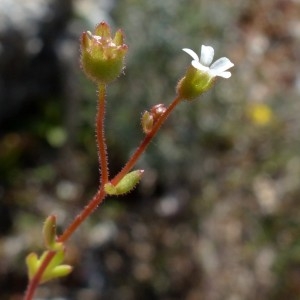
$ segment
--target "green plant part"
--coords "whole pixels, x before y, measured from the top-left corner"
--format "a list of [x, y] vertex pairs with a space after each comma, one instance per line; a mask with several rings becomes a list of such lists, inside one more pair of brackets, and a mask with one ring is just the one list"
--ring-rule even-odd
[[46, 248], [50, 250], [57, 250], [61, 249], [62, 245], [61, 243], [57, 243], [56, 240], [56, 217], [53, 215], [49, 215], [51, 216], [48, 216], [44, 223], [43, 229], [43, 233], [44, 241]]
[[[62, 249], [58, 250], [51, 261], [47, 266], [41, 277], [39, 283], [41, 284], [56, 278], [62, 277], [66, 276], [71, 273], [73, 267], [65, 264], [60, 264], [63, 262], [65, 255], [65, 250], [63, 246]], [[44, 260], [50, 251], [45, 251], [39, 259], [36, 253], [30, 253], [26, 258], [26, 262], [28, 270], [28, 275], [30, 280], [34, 278], [42, 264], [43, 264]]]
[[46, 220], [43, 227], [43, 237], [46, 249], [40, 257], [35, 253], [30, 253], [26, 258], [29, 281], [24, 300], [32, 300], [38, 285], [53, 279], [66, 276], [72, 271], [72, 266], [63, 263], [65, 256], [65, 244], [77, 229], [105, 199], [107, 195], [122, 195], [128, 193], [134, 189], [140, 181], [144, 171], [140, 170], [131, 171], [171, 113], [182, 100], [192, 100], [211, 88], [217, 76], [228, 78], [232, 75], [226, 70], [232, 67], [233, 63], [227, 58], [221, 58], [211, 65], [214, 53], [213, 47], [203, 46], [200, 59], [195, 52], [187, 48], [182, 49], [191, 56], [193, 60], [185, 75], [179, 82], [177, 86], [177, 95], [167, 107], [162, 104], [155, 105], [148, 111], [144, 112], [141, 122], [145, 135], [140, 144], [119, 173], [109, 181], [109, 171], [107, 159], [107, 150], [104, 127], [106, 95], [106, 86], [120, 75], [124, 68], [124, 59], [127, 49], [122, 31], [118, 30], [113, 38], [111, 35], [110, 28], [106, 23], [102, 22], [96, 26], [94, 35], [88, 31], [83, 33], [81, 39], [81, 65], [87, 76], [99, 86], [98, 110], [96, 120], [96, 127], [99, 164], [101, 171], [98, 190], [94, 196], [64, 231], [61, 235], [57, 237], [56, 226], [56, 216], [50, 215]]
[[135, 170], [125, 175], [120, 181], [117, 185], [114, 185], [110, 182], [106, 184], [105, 184], [104, 188], [105, 192], [109, 195], [122, 195], [128, 193], [134, 189], [136, 187], [140, 180], [144, 172], [144, 170]]
[[145, 134], [149, 134], [151, 132], [153, 128], [154, 120], [153, 116], [147, 111], [145, 111], [142, 116], [141, 121], [143, 131]]
[[165, 108], [164, 104], [156, 104], [158, 105], [154, 105], [151, 109], [150, 112], [146, 111], [143, 114], [141, 120], [142, 127], [143, 131], [145, 134], [149, 134], [152, 130], [154, 126], [157, 121], [165, 112], [166, 110], [166, 106]]
[[193, 50], [186, 48], [182, 50], [190, 55], [193, 59], [190, 66], [187, 71], [185, 76], [180, 80], [177, 86], [177, 91], [178, 95], [184, 99], [188, 100], [192, 100], [196, 98], [211, 88], [215, 82], [217, 76], [225, 78], [230, 78], [231, 74], [228, 69], [234, 66], [234, 65], [228, 58], [224, 57], [221, 58], [216, 61], [210, 66], [214, 56], [214, 49], [209, 46], [202, 45], [200, 59], [198, 56]]
[[110, 27], [104, 22], [102, 22], [96, 26], [94, 35], [89, 31], [83, 33], [81, 39], [81, 65], [86, 74], [90, 79], [99, 84], [106, 84], [116, 79], [122, 72], [124, 68], [124, 58], [128, 48], [126, 44], [124, 44], [124, 38], [122, 30], [118, 30], [113, 39], [111, 36]]

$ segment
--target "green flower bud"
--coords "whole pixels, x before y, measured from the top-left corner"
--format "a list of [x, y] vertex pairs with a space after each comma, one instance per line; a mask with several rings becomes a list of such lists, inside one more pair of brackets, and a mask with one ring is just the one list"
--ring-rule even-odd
[[118, 30], [113, 38], [112, 38], [109, 26], [104, 22], [102, 22], [95, 27], [95, 35], [88, 31], [83, 33], [81, 39], [81, 64], [84, 71], [89, 78], [98, 84], [103, 83], [108, 83], [114, 80], [122, 73], [124, 66], [124, 58], [128, 48], [126, 44], [124, 44], [124, 37], [122, 31]]
[[109, 195], [122, 195], [127, 193], [134, 189], [139, 182], [141, 178], [144, 171], [142, 170], [137, 170], [129, 173], [124, 176], [117, 185], [114, 185], [110, 182], [106, 184], [105, 184], [104, 188], [105, 192]]
[[141, 121], [143, 131], [145, 134], [149, 134], [151, 132], [153, 128], [154, 120], [153, 116], [147, 111], [145, 111], [142, 116]]

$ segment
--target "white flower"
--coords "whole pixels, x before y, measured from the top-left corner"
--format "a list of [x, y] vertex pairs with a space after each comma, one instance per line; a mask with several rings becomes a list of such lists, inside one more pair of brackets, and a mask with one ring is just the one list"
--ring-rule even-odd
[[228, 58], [224, 57], [221, 58], [216, 61], [211, 65], [214, 55], [214, 50], [212, 47], [208, 46], [202, 45], [200, 59], [199, 58], [197, 54], [192, 50], [187, 48], [181, 49], [184, 51], [188, 54], [194, 59], [191, 63], [193, 67], [201, 71], [207, 72], [211, 77], [214, 77], [219, 76], [224, 78], [228, 78], [231, 77], [231, 72], [227, 71], [230, 68], [234, 66], [234, 65]]

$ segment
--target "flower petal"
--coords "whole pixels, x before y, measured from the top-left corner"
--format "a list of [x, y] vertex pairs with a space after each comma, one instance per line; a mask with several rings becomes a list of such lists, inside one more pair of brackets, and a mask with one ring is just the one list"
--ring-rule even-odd
[[197, 54], [192, 50], [187, 48], [186, 48], [181, 49], [184, 51], [192, 57], [195, 61], [199, 61], [199, 58]]
[[214, 49], [212, 47], [208, 46], [202, 45], [201, 50], [200, 63], [204, 65], [205, 66], [209, 66], [211, 63], [213, 59], [214, 55]]
[[209, 68], [205, 66], [202, 65], [199, 61], [195, 60], [194, 59], [191, 63], [193, 67], [201, 71], [209, 71]]
[[216, 75], [223, 78], [230, 78], [231, 76], [231, 72], [227, 71], [225, 72], [223, 72]]
[[217, 75], [218, 75], [223, 72], [234, 66], [234, 65], [228, 58], [224, 57], [222, 57], [213, 63], [210, 67], [211, 71]]

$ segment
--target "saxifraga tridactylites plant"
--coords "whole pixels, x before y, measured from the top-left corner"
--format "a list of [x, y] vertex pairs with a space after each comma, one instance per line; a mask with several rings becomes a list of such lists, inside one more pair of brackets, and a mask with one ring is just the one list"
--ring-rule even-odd
[[63, 263], [66, 249], [65, 244], [75, 231], [108, 195], [122, 195], [131, 191], [139, 182], [144, 172], [143, 170], [132, 170], [138, 160], [175, 107], [181, 102], [194, 100], [213, 86], [217, 77], [229, 78], [232, 74], [227, 70], [234, 65], [228, 58], [222, 57], [212, 64], [214, 49], [209, 46], [202, 46], [200, 59], [195, 52], [186, 48], [182, 50], [190, 55], [193, 59], [184, 76], [179, 82], [176, 88], [176, 96], [168, 107], [163, 104], [155, 104], [150, 110], [143, 113], [141, 120], [142, 129], [145, 137], [119, 173], [113, 178], [109, 178], [109, 169], [107, 161], [107, 151], [104, 128], [106, 93], [107, 85], [117, 79], [124, 69], [124, 59], [128, 49], [124, 41], [124, 33], [119, 29], [112, 38], [110, 27], [103, 21], [95, 27], [94, 34], [89, 31], [83, 33], [81, 37], [81, 65], [84, 72], [98, 87], [98, 96], [96, 124], [96, 130], [97, 136], [96, 140], [98, 151], [99, 163], [101, 172], [98, 190], [90, 201], [74, 219], [61, 235], [56, 234], [56, 217], [52, 215], [48, 216], [43, 227], [43, 237], [46, 250], [39, 256], [35, 253], [30, 253], [26, 258], [29, 281], [24, 300], [32, 300], [38, 285], [56, 278], [66, 276], [72, 271], [72, 267]]

